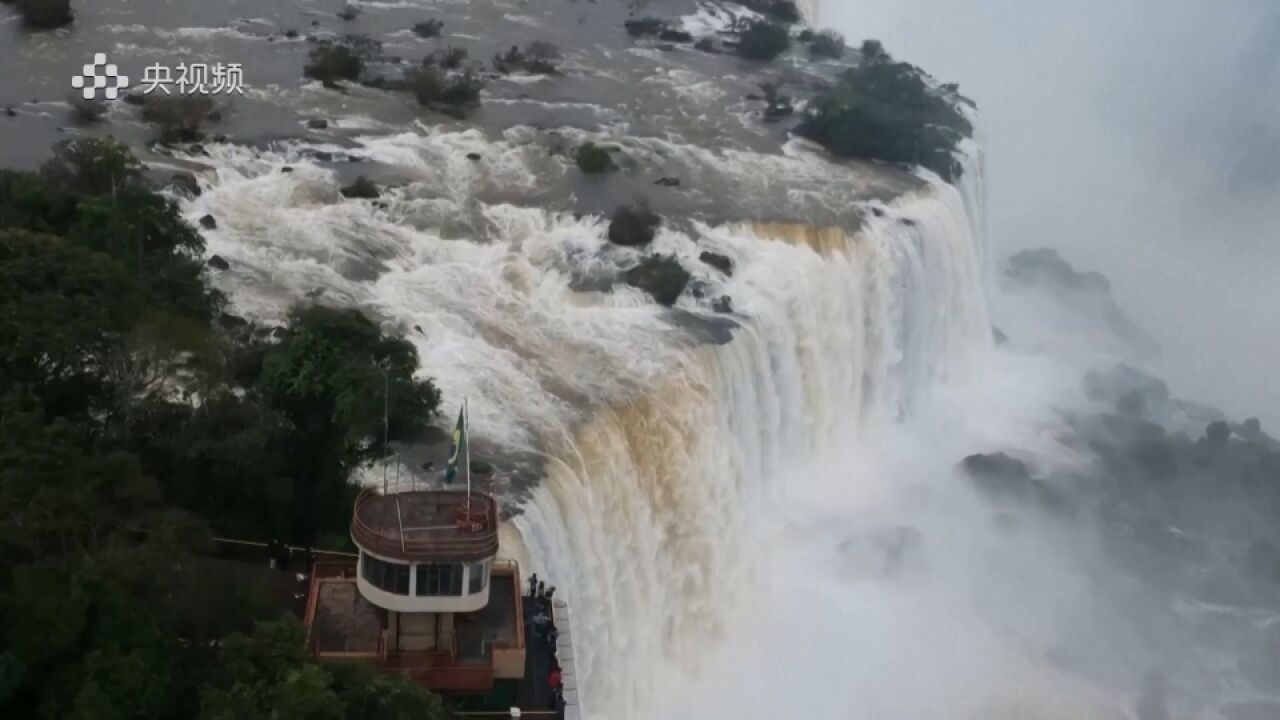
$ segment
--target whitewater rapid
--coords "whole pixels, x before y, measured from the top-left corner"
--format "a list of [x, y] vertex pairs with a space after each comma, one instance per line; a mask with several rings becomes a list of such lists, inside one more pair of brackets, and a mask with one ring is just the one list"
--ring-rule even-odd
[[[625, 284], [606, 292], [577, 292], [573, 279], [585, 272], [616, 270], [636, 261], [637, 251], [608, 245], [605, 220], [537, 207], [539, 192], [567, 172], [564, 161], [508, 138], [492, 143], [473, 130], [360, 137], [355, 148], [298, 145], [268, 150], [216, 145], [188, 161], [209, 164], [202, 195], [183, 205], [191, 219], [213, 213], [219, 226], [206, 234], [209, 252], [227, 259], [232, 269], [217, 276], [236, 313], [263, 324], [279, 322], [292, 303], [318, 301], [361, 307], [409, 338], [445, 394], [446, 415], [467, 397], [475, 434], [496, 447], [543, 457], [545, 473], [504, 535], [506, 551], [555, 584], [573, 608], [577, 682], [588, 717], [652, 717], [668, 689], [707, 670], [706, 660], [741, 630], [731, 621], [746, 592], [762, 583], [759, 541], [770, 534], [791, 486], [806, 483], [809, 463], [857, 442], [871, 428], [902, 422], [939, 387], [964, 381], [991, 352], [984, 286], [985, 251], [979, 239], [982, 171], [976, 149], [959, 189], [926, 175], [918, 188], [890, 202], [859, 202], [861, 225], [848, 227], [779, 223], [667, 224], [653, 249], [676, 255], [712, 295], [732, 297], [733, 341], [701, 345], [671, 314]], [[748, 191], [776, 192], [764, 173], [792, 179], [793, 202], [838, 215], [841, 194], [871, 183], [864, 169], [838, 169], [807, 151], [778, 156], [737, 153], [685, 153]], [[312, 160], [315, 152], [340, 152], [395, 168], [410, 181], [378, 203], [339, 201], [335, 175]], [[706, 249], [733, 259], [733, 277], [725, 278], [696, 259]], [[714, 320], [705, 301], [685, 296], [675, 310]], [[465, 156], [483, 152], [482, 168]]]

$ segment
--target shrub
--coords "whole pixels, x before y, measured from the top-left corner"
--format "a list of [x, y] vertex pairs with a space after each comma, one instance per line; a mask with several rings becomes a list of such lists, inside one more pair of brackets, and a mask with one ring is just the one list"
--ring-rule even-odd
[[71, 114], [73, 121], [85, 125], [100, 122], [106, 113], [107, 108], [105, 103], [93, 100], [88, 100], [80, 96], [73, 96], [70, 101], [71, 107]]
[[165, 143], [174, 142], [195, 142], [204, 138], [203, 129], [205, 123], [216, 116], [216, 105], [211, 97], [202, 95], [185, 95], [163, 96], [148, 96], [142, 110], [142, 119], [156, 127], [160, 132], [160, 140]]
[[835, 31], [827, 30], [812, 35], [809, 47], [810, 57], [814, 59], [838, 59], [844, 56], [845, 42], [843, 35]]
[[651, 210], [646, 200], [641, 199], [632, 204], [621, 206], [615, 210], [608, 231], [608, 239], [613, 243], [624, 246], [641, 246], [652, 242], [661, 223], [661, 218]]
[[413, 27], [413, 32], [421, 37], [428, 38], [440, 37], [444, 25], [443, 21], [436, 19], [429, 20], [417, 23]]
[[575, 152], [575, 160], [580, 171], [589, 175], [600, 174], [617, 169], [610, 154], [607, 150], [591, 142], [587, 142], [578, 147]]
[[791, 43], [789, 33], [786, 27], [777, 23], [760, 20], [755, 20], [747, 23], [746, 28], [740, 33], [737, 51], [740, 56], [753, 60], [770, 61], [789, 49]]
[[73, 20], [73, 14], [70, 5], [70, 0], [17, 0], [16, 5], [26, 27], [39, 30], [59, 28], [71, 24]]
[[41, 167], [41, 177], [53, 191], [75, 196], [98, 195], [108, 195], [126, 189], [135, 189], [141, 186], [143, 178], [143, 165], [132, 154], [127, 147], [110, 139], [81, 138], [62, 142], [55, 146], [53, 156]]
[[553, 44], [542, 40], [531, 43], [523, 50], [516, 46], [512, 46], [507, 52], [495, 55], [493, 63], [496, 71], [506, 74], [520, 70], [535, 74], [554, 74], [558, 72], [555, 62], [561, 58], [560, 49]]
[[800, 23], [803, 18], [794, 0], [738, 0], [741, 4], [776, 21], [789, 24]]
[[949, 100], [934, 93], [917, 69], [905, 63], [878, 61], [843, 72], [835, 87], [813, 99], [797, 132], [822, 144], [838, 156], [914, 164], [929, 168], [948, 181], [956, 180], [962, 172], [953, 152], [957, 143], [972, 132], [972, 126]]
[[866, 39], [860, 47], [860, 53], [866, 61], [873, 62], [888, 62], [892, 60], [891, 56], [885, 51], [883, 45], [879, 40], [873, 39]]
[[381, 45], [376, 41], [360, 37], [349, 37], [337, 42], [324, 42], [311, 49], [308, 62], [304, 69], [304, 76], [311, 79], [319, 80], [327, 87], [336, 87], [340, 81], [355, 81], [362, 71], [366, 61], [376, 58], [381, 52]]
[[434, 66], [426, 66], [410, 71], [408, 77], [409, 87], [420, 104], [427, 107], [450, 106], [453, 110], [478, 102], [480, 93], [484, 86], [483, 81], [468, 71], [449, 75]]
[[459, 69], [468, 57], [467, 51], [463, 48], [449, 46], [442, 50], [431, 52], [423, 61], [423, 65], [434, 65], [443, 69]]

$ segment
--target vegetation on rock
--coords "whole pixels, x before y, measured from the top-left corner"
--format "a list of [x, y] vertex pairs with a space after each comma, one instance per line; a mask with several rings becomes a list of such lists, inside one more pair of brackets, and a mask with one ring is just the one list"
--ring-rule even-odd
[[71, 24], [74, 19], [70, 0], [8, 0], [8, 4], [15, 4], [23, 19], [23, 23], [25, 27], [36, 30], [55, 29]]
[[107, 108], [105, 103], [93, 100], [88, 100], [79, 95], [75, 95], [70, 99], [71, 111], [71, 116], [74, 122], [84, 125], [96, 123], [102, 120], [106, 113]]
[[973, 131], [970, 123], [951, 101], [931, 88], [920, 71], [909, 64], [896, 62], [882, 54], [880, 60], [868, 61], [842, 74], [834, 87], [813, 98], [796, 132], [820, 143], [839, 156], [919, 165], [932, 170], [946, 180], [953, 181], [961, 175], [962, 168], [954, 153], [957, 144]]
[[310, 50], [308, 62], [304, 68], [304, 77], [320, 81], [327, 87], [338, 87], [342, 81], [354, 81], [359, 78], [366, 62], [377, 57], [381, 51], [381, 45], [376, 41], [354, 36], [350, 36], [337, 41], [326, 41], [318, 43]]
[[668, 27], [666, 22], [660, 18], [652, 17], [646, 17], [642, 18], [628, 20], [624, 22], [624, 27], [630, 36], [635, 37], [655, 37]]
[[591, 142], [586, 142], [578, 147], [574, 154], [576, 163], [581, 172], [588, 175], [601, 174], [614, 170], [616, 166], [608, 150]]
[[639, 265], [627, 271], [624, 278], [628, 284], [646, 291], [660, 304], [669, 307], [673, 305], [686, 288], [692, 276], [673, 256], [654, 255], [645, 258]]
[[211, 97], [204, 95], [153, 95], [147, 97], [142, 107], [141, 117], [146, 122], [154, 126], [159, 132], [159, 140], [164, 143], [183, 142], [198, 142], [204, 138], [204, 128], [207, 123], [219, 117], [215, 102]]
[[738, 38], [737, 53], [743, 58], [762, 61], [771, 61], [789, 49], [791, 44], [789, 32], [785, 25], [764, 20], [753, 20], [746, 23]]
[[792, 24], [801, 22], [803, 18], [794, 0], [739, 0], [740, 4], [752, 10], [762, 14], [778, 22]]
[[807, 41], [809, 48], [810, 57], [814, 59], [839, 59], [843, 57], [846, 48], [844, 36], [833, 30], [825, 30], [820, 32], [813, 33]]
[[615, 211], [608, 229], [608, 239], [615, 244], [626, 246], [637, 246], [646, 245], [652, 242], [661, 223], [661, 219], [649, 206], [646, 200], [640, 199], [633, 203], [618, 207]]
[[377, 185], [366, 177], [361, 175], [350, 185], [341, 188], [340, 192], [345, 198], [362, 199], [376, 199], [380, 197], [380, 191]]
[[407, 76], [409, 88], [421, 105], [452, 115], [457, 115], [463, 112], [466, 107], [478, 103], [485, 82], [469, 71], [455, 72], [446, 72], [428, 64], [409, 72]]
[[440, 37], [443, 29], [444, 23], [437, 19], [432, 19], [416, 23], [413, 27], [413, 32], [421, 37], [428, 38]]
[[534, 41], [526, 46], [523, 50], [516, 46], [512, 46], [507, 52], [495, 55], [493, 62], [494, 67], [499, 73], [508, 74], [521, 70], [533, 74], [556, 74], [558, 70], [556, 63], [561, 59], [562, 55], [558, 47], [551, 43], [543, 41]]

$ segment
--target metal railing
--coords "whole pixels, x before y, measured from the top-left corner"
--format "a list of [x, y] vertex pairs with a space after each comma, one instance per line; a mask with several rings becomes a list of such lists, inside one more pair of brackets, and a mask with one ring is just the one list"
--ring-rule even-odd
[[[382, 497], [367, 489], [357, 498], [351, 521], [351, 535], [357, 545], [377, 555], [406, 560], [452, 560], [459, 561], [480, 560], [497, 554], [498, 546], [496, 502], [486, 495], [474, 494], [470, 500], [476, 507], [471, 516], [446, 526], [409, 528], [397, 527], [373, 527], [362, 518], [362, 510], [369, 502]], [[452, 498], [455, 494], [461, 504], [465, 496], [461, 493], [447, 493]], [[477, 525], [479, 529], [469, 530], [466, 525]], [[474, 514], [478, 514], [480, 519], [476, 520]]]

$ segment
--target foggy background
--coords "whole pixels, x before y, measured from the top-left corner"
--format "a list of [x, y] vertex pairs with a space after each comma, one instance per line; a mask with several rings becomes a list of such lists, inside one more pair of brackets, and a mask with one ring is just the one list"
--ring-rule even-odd
[[1111, 280], [1117, 301], [1164, 347], [1154, 371], [1170, 381], [1175, 394], [1216, 405], [1235, 418], [1260, 417], [1267, 428], [1280, 426], [1280, 243], [1280, 4], [1271, 0], [901, 0], [822, 0], [817, 23], [843, 31], [852, 45], [875, 36], [898, 58], [919, 65], [943, 82], [955, 82], [979, 105], [988, 172], [989, 219], [998, 261], [1019, 249], [1052, 246], [1079, 269], [1101, 271]]

